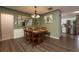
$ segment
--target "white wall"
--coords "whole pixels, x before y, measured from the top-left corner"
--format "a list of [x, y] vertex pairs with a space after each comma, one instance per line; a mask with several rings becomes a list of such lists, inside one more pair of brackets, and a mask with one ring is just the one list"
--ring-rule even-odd
[[24, 34], [23, 29], [14, 29], [14, 38], [17, 38], [24, 37]]

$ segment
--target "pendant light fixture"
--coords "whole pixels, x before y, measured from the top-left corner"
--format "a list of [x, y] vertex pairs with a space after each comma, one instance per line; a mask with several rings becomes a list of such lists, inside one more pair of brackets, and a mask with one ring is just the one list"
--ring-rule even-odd
[[35, 18], [40, 18], [40, 16], [41, 15], [37, 14], [37, 6], [34, 7], [35, 9], [33, 16], [32, 14], [31, 17], [37, 19]]

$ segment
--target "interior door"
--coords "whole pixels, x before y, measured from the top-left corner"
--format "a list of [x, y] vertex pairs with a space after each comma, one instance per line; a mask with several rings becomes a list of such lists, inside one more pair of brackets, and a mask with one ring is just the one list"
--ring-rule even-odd
[[13, 21], [14, 23], [13, 19], [14, 21], [14, 16], [10, 14], [1, 13], [1, 30], [2, 36], [2, 40], [12, 39], [13, 37]]

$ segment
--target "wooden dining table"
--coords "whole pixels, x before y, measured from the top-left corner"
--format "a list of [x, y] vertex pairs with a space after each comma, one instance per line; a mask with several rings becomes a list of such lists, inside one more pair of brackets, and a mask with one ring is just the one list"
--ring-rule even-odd
[[39, 43], [43, 41], [45, 38], [45, 32], [47, 32], [47, 30], [39, 29], [35, 30], [31, 30], [33, 31], [26, 30], [26, 32], [30, 33], [30, 37], [29, 35], [30, 39], [31, 42], [32, 40], [33, 44], [36, 39], [38, 43], [39, 41]]

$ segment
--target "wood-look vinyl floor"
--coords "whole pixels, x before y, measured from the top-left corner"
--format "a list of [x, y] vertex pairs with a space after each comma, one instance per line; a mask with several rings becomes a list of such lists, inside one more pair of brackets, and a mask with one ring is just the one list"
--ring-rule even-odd
[[28, 41], [27, 42], [24, 38], [14, 39], [2, 41], [0, 41], [0, 52], [74, 52], [75, 50], [75, 52], [78, 51], [79, 51], [79, 46], [78, 48], [79, 44], [77, 43], [79, 43], [76, 36], [75, 38], [76, 38], [75, 40], [74, 37], [68, 36], [70, 37], [63, 37], [59, 40], [50, 38], [45, 39], [43, 42], [37, 45], [32, 48], [32, 44]]

